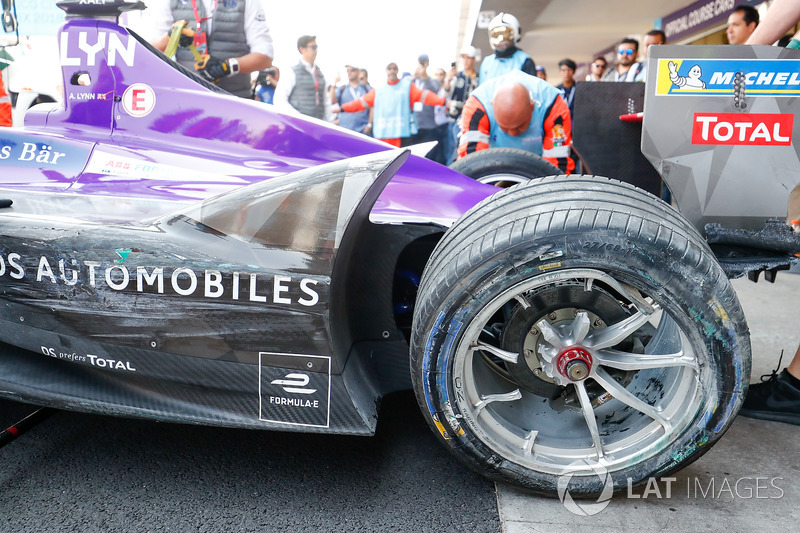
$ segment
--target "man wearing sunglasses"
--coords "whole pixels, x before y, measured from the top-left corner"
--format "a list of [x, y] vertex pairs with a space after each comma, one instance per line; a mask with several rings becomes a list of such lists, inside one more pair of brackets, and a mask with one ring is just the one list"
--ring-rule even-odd
[[274, 104], [284, 110], [293, 109], [305, 115], [327, 121], [332, 121], [331, 100], [324, 75], [315, 63], [318, 47], [315, 36], [303, 35], [297, 40], [297, 48], [301, 55], [300, 61], [291, 69], [287, 69], [274, 94]]
[[608, 70], [604, 75], [601, 81], [620, 82], [634, 82], [643, 68], [643, 64], [637, 62], [639, 42], [635, 39], [625, 38], [619, 44], [617, 48], [617, 60], [615, 68]]
[[515, 45], [521, 40], [520, 26], [516, 17], [507, 13], [500, 13], [489, 22], [489, 36], [490, 44], [495, 53], [485, 58], [481, 64], [479, 76], [479, 84], [512, 71], [519, 70], [533, 76], [537, 75], [536, 66], [532, 58]]
[[590, 82], [597, 82], [601, 81], [602, 77], [606, 72], [607, 66], [607, 62], [603, 56], [598, 56], [593, 61], [590, 66], [590, 73], [586, 76], [585, 81]]

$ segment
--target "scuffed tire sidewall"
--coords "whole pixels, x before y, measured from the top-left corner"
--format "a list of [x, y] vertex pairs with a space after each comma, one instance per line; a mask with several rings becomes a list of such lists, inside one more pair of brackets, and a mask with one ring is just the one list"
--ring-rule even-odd
[[[655, 297], [689, 337], [689, 342], [698, 351], [701, 367], [701, 390], [704, 398], [697, 413], [681, 435], [663, 450], [632, 467], [610, 473], [616, 489], [645, 482], [648, 477], [665, 476], [699, 458], [727, 429], [741, 405], [749, 379], [750, 348], [743, 314], [733, 292], [727, 279], [713, 257], [706, 256], [705, 261], [717, 277], [705, 280], [708, 273], [682, 258], [660, 253], [645, 242], [635, 242], [627, 235], [615, 235], [594, 231], [583, 234], [550, 235], [548, 241], [564, 254], [555, 267], [525, 252], [526, 247], [499, 254], [466, 277], [450, 293], [425, 327], [426, 335], [421, 346], [413, 345], [412, 354], [424, 354], [420, 365], [412, 359], [412, 368], [422, 369], [412, 375], [420, 406], [429, 422], [440, 429], [438, 436], [460, 459], [476, 470], [495, 480], [509, 482], [533, 491], [551, 496], [556, 494], [558, 476], [531, 471], [495, 453], [472, 433], [467, 424], [459, 423], [459, 412], [453, 380], [453, 367], [461, 333], [482, 307], [509, 287], [536, 274], [572, 268], [591, 268], [601, 270]], [[574, 497], [599, 495], [603, 488], [603, 480], [594, 475], [583, 477], [573, 476], [569, 493]]]

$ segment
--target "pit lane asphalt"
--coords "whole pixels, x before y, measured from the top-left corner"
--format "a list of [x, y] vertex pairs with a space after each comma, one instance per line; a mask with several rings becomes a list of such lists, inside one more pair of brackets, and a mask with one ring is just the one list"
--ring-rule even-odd
[[[375, 438], [222, 429], [124, 419], [60, 411], [0, 450], [0, 531], [39, 532], [48, 531], [114, 532], [341, 531], [456, 531], [497, 532], [500, 528], [494, 484], [463, 467], [440, 445], [423, 420], [411, 392], [386, 397]], [[0, 399], [0, 425], [4, 429], [30, 412], [32, 407]]]

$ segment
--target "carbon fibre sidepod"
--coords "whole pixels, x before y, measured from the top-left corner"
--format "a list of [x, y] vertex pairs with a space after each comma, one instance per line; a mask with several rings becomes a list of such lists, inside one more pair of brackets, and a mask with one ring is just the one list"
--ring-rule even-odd
[[[378, 387], [364, 358], [347, 358], [354, 339], [351, 322], [358, 320], [341, 310], [352, 308], [346, 287], [358, 238], [369, 225], [369, 211], [382, 189], [408, 157], [408, 152], [388, 151], [324, 165], [239, 189], [144, 225], [137, 223], [104, 225], [51, 217], [69, 204], [74, 214], [76, 195], [56, 194], [30, 201], [19, 197], [11, 210], [0, 212], [0, 251], [7, 267], [0, 279], [0, 340], [23, 349], [4, 347], [0, 352], [0, 396], [46, 405], [120, 415], [239, 427], [363, 434], [374, 432]], [[87, 210], [109, 200], [86, 198]]]

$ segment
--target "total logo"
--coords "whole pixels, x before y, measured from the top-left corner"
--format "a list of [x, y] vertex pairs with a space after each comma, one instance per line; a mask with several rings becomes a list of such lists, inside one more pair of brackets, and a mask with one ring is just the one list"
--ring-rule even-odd
[[116, 370], [121, 370], [131, 372], [136, 372], [136, 368], [133, 367], [130, 361], [118, 360], [91, 354], [81, 355], [76, 352], [61, 352], [51, 347], [41, 346], [41, 352], [45, 355], [58, 359], [62, 359], [74, 362], [87, 362], [87, 357], [89, 362], [92, 366]]
[[692, 138], [691, 143], [697, 145], [742, 145], [765, 146], [791, 146], [794, 114], [722, 113], [695, 113], [693, 119]]

